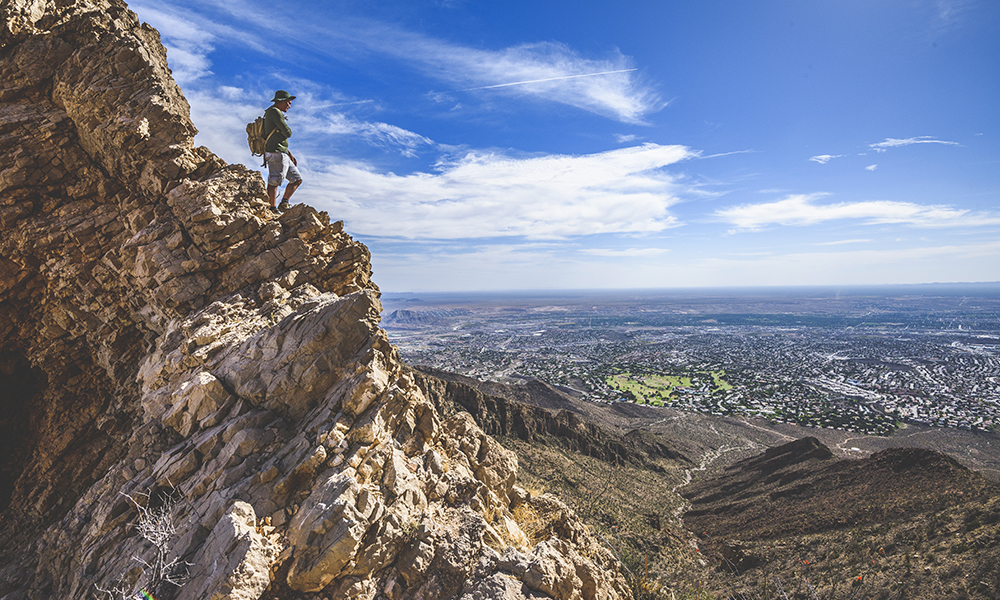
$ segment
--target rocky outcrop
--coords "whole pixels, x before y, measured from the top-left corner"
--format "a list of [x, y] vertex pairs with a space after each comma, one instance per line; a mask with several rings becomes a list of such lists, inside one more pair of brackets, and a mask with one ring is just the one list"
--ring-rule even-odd
[[[223, 162], [193, 142], [194, 131], [183, 95], [170, 77], [158, 35], [117, 0], [5, 0], [0, 6], [0, 143], [8, 159], [0, 169], [0, 437], [5, 456], [0, 475], [0, 599], [99, 597], [99, 589], [133, 590], [159, 582], [144, 564], [186, 564], [187, 583], [148, 590], [160, 599], [306, 597], [313, 593], [339, 598], [508, 598], [609, 599], [629, 597], [615, 560], [556, 498], [529, 496], [515, 485], [517, 461], [464, 413], [442, 416], [417, 385], [378, 325], [381, 308], [366, 249], [326, 215], [301, 204], [275, 218], [266, 212], [261, 175]], [[164, 514], [167, 541], [159, 547], [136, 533], [143, 513]]]
[[654, 436], [635, 428], [618, 436], [574, 410], [581, 401], [575, 401], [551, 386], [539, 380], [530, 380], [524, 385], [514, 386], [491, 382], [486, 382], [424, 366], [416, 366], [412, 372], [416, 383], [441, 413], [447, 414], [459, 410], [470, 413], [482, 429], [491, 435], [518, 438], [526, 441], [555, 445], [611, 463], [629, 462], [659, 472], [664, 470], [657, 459], [667, 459], [691, 463], [683, 454], [669, 447]]

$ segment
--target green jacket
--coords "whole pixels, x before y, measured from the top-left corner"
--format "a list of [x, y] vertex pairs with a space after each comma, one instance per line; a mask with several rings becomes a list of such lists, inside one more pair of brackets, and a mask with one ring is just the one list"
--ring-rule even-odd
[[292, 131], [285, 119], [284, 113], [275, 106], [272, 106], [265, 111], [264, 137], [268, 139], [265, 148], [265, 152], [277, 152], [288, 153], [288, 144], [287, 139], [292, 136]]

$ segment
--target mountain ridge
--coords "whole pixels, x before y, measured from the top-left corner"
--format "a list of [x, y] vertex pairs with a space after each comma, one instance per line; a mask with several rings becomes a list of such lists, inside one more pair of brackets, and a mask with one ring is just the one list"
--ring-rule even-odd
[[731, 465], [722, 473], [695, 483], [681, 491], [692, 505], [683, 517], [687, 527], [699, 533], [701, 551], [719, 566], [719, 591], [739, 589], [746, 578], [774, 577], [776, 564], [785, 570], [781, 577], [800, 577], [812, 584], [811, 592], [835, 598], [838, 583], [856, 594], [867, 584], [872, 595], [913, 598], [993, 598], [1000, 582], [997, 518], [982, 516], [996, 514], [1000, 488], [942, 453], [920, 448], [890, 448], [857, 460], [838, 459], [814, 438], [803, 438]]

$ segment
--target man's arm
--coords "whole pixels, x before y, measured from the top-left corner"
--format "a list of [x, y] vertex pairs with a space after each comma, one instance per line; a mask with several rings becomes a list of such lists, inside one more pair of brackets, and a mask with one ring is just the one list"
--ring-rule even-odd
[[285, 120], [284, 115], [280, 110], [275, 107], [270, 107], [265, 114], [265, 132], [270, 133], [269, 129], [278, 131], [276, 133], [286, 139], [292, 136], [292, 130]]

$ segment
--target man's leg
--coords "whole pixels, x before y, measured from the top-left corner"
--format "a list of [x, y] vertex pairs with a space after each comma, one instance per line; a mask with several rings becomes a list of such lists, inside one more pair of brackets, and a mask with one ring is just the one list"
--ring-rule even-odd
[[301, 184], [302, 180], [301, 179], [294, 182], [289, 183], [286, 187], [283, 196], [282, 201], [284, 202], [289, 200], [294, 192]]
[[265, 161], [268, 169], [267, 188], [267, 195], [270, 207], [277, 210], [276, 203], [277, 189], [285, 178], [289, 162], [282, 153], [265, 153]]
[[289, 208], [289, 201], [292, 195], [302, 182], [302, 177], [293, 161], [287, 168], [286, 177], [288, 182], [285, 188], [281, 202], [277, 209], [284, 211]]

